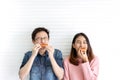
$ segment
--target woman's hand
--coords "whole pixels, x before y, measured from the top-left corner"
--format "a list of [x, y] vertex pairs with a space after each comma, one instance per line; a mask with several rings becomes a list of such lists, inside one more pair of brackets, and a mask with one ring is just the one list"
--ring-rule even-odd
[[80, 47], [77, 52], [78, 53], [78, 57], [81, 58], [83, 62], [88, 62], [89, 61], [88, 58], [86, 51], [87, 50], [82, 50]]

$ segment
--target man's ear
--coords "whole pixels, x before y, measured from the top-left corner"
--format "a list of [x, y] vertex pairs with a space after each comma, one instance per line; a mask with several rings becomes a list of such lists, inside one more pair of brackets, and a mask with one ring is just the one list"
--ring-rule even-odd
[[33, 40], [32, 41], [35, 45], [35, 41]]

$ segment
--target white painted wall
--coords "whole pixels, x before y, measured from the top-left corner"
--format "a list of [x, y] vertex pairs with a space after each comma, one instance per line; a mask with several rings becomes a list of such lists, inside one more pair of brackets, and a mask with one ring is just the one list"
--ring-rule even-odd
[[120, 53], [120, 46], [119, 48], [120, 43], [119, 30], [120, 14], [119, 10], [120, 6], [118, 1], [106, 0], [98, 0], [100, 1], [92, 0], [1, 0], [0, 3], [0, 80], [19, 80], [18, 75], [19, 67], [22, 61], [25, 52], [29, 50], [31, 50], [32, 45], [33, 45], [31, 41], [31, 33], [33, 29], [40, 26], [44, 26], [50, 30], [50, 44], [59, 49], [63, 52], [63, 56], [64, 56], [68, 55], [71, 47], [71, 42], [74, 35], [78, 32], [83, 32], [87, 34], [90, 40], [94, 53], [99, 57], [100, 61], [100, 68], [99, 79], [97, 80], [120, 80], [119, 74], [120, 70], [120, 62], [119, 64], [120, 58], [119, 59]]

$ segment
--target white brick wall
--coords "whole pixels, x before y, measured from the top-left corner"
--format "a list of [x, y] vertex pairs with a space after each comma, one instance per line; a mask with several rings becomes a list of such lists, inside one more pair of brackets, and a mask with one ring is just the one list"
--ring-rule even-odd
[[100, 70], [99, 79], [97, 80], [120, 80], [119, 76], [115, 73], [120, 70], [119, 69], [120, 66], [118, 61], [120, 60], [119, 56], [120, 50], [119, 52], [120, 39], [118, 35], [119, 33], [119, 29], [118, 29], [120, 25], [119, 22], [120, 17], [119, 14], [119, 3], [111, 0], [102, 0], [98, 1], [94, 0], [3, 0], [1, 1], [0, 2], [0, 80], [19, 80], [18, 75], [18, 71], [25, 52], [31, 49], [32, 45], [33, 45], [31, 39], [31, 33], [35, 27], [42, 26], [44, 26], [50, 30], [50, 44], [59, 49], [63, 52], [63, 57], [64, 57], [69, 54], [71, 46], [71, 42], [74, 35], [79, 32], [83, 32], [87, 34], [89, 38], [94, 52], [100, 59]]

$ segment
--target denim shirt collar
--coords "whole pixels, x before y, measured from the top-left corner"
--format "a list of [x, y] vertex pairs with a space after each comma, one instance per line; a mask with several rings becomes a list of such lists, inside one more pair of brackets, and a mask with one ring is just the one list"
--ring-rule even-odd
[[44, 57], [48, 57], [48, 51], [46, 50], [43, 56], [42, 54], [41, 56], [38, 52], [37, 56]]

